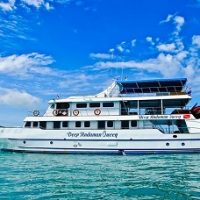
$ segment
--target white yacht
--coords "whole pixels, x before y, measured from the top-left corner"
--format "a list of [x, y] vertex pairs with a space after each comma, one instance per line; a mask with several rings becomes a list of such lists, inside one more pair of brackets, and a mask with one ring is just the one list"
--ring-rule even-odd
[[0, 147], [2, 151], [28, 152], [55, 153], [95, 153], [118, 154], [124, 155], [129, 154], [160, 153], [175, 153], [200, 152], [200, 107], [195, 105], [192, 109], [185, 109], [191, 99], [191, 95], [189, 91], [185, 91], [187, 78], [181, 78], [179, 79], [145, 80], [143, 81], [116, 81], [104, 91], [94, 96], [83, 96], [71, 97], [63, 99], [50, 100], [46, 112], [42, 116], [38, 110], [34, 111], [32, 116], [25, 117], [23, 127], [0, 127]]

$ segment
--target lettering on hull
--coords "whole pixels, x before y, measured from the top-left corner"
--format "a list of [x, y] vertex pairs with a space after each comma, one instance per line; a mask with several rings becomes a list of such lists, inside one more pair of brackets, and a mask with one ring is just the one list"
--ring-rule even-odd
[[70, 138], [78, 138], [76, 137], [83, 138], [91, 137], [95, 138], [93, 137], [100, 138], [118, 138], [118, 133], [106, 133], [106, 131], [102, 131], [104, 132], [95, 133], [91, 132], [75, 132], [77, 133], [73, 132], [75, 133], [71, 132], [67, 132], [67, 136]]

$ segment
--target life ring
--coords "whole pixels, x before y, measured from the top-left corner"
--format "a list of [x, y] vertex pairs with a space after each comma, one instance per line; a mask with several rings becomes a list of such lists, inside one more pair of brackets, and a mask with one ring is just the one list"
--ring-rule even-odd
[[59, 114], [59, 110], [55, 109], [54, 111], [53, 109], [53, 115], [56, 116]]
[[95, 109], [94, 112], [95, 115], [100, 115], [101, 114], [101, 110], [99, 109]]
[[73, 111], [73, 115], [76, 116], [80, 115], [79, 114], [79, 109], [78, 111], [77, 109]]
[[39, 110], [34, 110], [33, 112], [33, 116], [39, 116], [40, 113]]

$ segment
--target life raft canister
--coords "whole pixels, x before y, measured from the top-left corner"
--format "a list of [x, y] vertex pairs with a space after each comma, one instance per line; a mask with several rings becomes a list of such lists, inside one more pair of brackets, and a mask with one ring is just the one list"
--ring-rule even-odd
[[79, 114], [79, 109], [78, 111], [77, 109], [73, 111], [73, 115], [76, 116], [80, 115]]
[[101, 110], [99, 109], [95, 109], [94, 112], [95, 115], [100, 115], [101, 114]]

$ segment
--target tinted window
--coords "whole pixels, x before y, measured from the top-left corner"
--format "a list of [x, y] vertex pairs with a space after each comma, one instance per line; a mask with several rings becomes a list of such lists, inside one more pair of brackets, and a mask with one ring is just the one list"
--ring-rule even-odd
[[40, 126], [41, 129], [46, 129], [46, 122], [45, 121], [41, 121], [39, 126]]
[[62, 127], [68, 127], [68, 123], [69, 122], [65, 121], [62, 123]]
[[124, 129], [129, 129], [129, 121], [121, 121], [121, 128]]
[[100, 107], [100, 103], [90, 103], [90, 107]]
[[25, 125], [25, 127], [31, 127], [31, 122], [26, 122]]
[[76, 122], [75, 123], [76, 128], [77, 127], [81, 127], [81, 123], [82, 122], [78, 121]]
[[38, 127], [38, 122], [33, 122], [33, 127]]
[[69, 108], [69, 103], [57, 103], [57, 109], [65, 109]]
[[85, 121], [84, 123], [84, 127], [90, 127], [90, 121]]
[[131, 121], [131, 127], [137, 127], [137, 121], [135, 120], [133, 121]]
[[107, 127], [113, 127], [113, 121], [107, 121]]
[[114, 103], [112, 102], [105, 102], [104, 104], [103, 102], [103, 107], [114, 107]]
[[51, 104], [51, 106], [50, 106], [53, 110], [55, 108], [55, 104]]
[[105, 121], [98, 121], [98, 129], [105, 129]]
[[87, 104], [85, 103], [80, 103], [75, 106], [78, 108], [87, 108]]
[[60, 122], [59, 121], [55, 121], [53, 124], [53, 128], [55, 129], [59, 129], [60, 127]]

